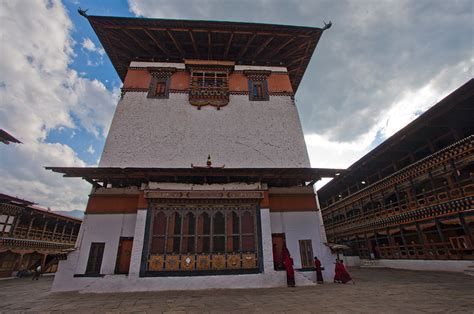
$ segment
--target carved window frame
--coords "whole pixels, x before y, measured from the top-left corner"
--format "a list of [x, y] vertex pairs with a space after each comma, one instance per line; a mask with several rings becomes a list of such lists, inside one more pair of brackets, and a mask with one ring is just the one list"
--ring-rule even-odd
[[[248, 71], [244, 71], [244, 75], [246, 75], [248, 79], [248, 83], [249, 101], [269, 101], [268, 81], [268, 77], [271, 73], [271, 71], [246, 70]], [[255, 96], [254, 90], [257, 85], [260, 85], [262, 92], [262, 96]]]
[[[158, 99], [169, 99], [169, 93], [171, 77], [176, 70], [176, 68], [148, 68], [151, 78], [147, 96], [147, 98]], [[157, 93], [156, 87], [157, 88], [158, 84], [163, 84], [165, 88], [163, 93]]]

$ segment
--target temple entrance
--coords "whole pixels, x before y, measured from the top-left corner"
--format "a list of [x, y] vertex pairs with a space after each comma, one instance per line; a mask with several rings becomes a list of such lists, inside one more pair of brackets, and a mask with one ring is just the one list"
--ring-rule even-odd
[[121, 237], [120, 239], [117, 257], [116, 268], [115, 273], [120, 274], [128, 274], [129, 272], [133, 242], [133, 238], [131, 237]]
[[274, 264], [274, 269], [277, 270], [284, 270], [282, 254], [283, 250], [283, 248], [286, 244], [285, 233], [274, 233], [276, 234], [272, 234], [272, 245]]
[[255, 273], [260, 271], [259, 257], [260, 253], [259, 226], [257, 211], [257, 203], [247, 200], [168, 200], [164, 203], [159, 200], [152, 200], [150, 206], [151, 213], [148, 243], [145, 247], [144, 252], [148, 257], [145, 276], [156, 276], [174, 274], [178, 275], [209, 274], [222, 274]]

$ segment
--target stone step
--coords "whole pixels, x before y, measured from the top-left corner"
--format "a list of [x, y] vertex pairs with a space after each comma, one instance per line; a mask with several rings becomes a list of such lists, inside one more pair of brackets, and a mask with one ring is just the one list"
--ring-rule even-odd
[[316, 285], [316, 283], [306, 276], [308, 276], [312, 275], [312, 272], [303, 272], [295, 271], [295, 281], [297, 286], [309, 286]]

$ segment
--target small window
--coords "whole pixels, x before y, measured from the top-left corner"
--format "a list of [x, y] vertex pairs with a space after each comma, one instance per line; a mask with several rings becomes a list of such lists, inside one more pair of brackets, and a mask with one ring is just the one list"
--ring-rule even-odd
[[15, 216], [1, 215], [0, 216], [0, 234], [5, 233], [11, 233], [9, 232], [13, 229], [12, 228]]
[[312, 241], [310, 240], [299, 240], [300, 250], [301, 260], [301, 264], [303, 268], [312, 268], [313, 266], [313, 258]]
[[265, 80], [260, 80], [256, 81], [252, 80], [249, 80], [249, 99], [252, 101], [265, 101], [269, 100], [268, 89], [267, 81]]
[[169, 79], [165, 78], [160, 78], [153, 76], [152, 76], [147, 97], [150, 98], [168, 98], [169, 94], [168, 91]]
[[104, 251], [105, 243], [91, 243], [88, 262], [87, 264], [86, 273], [88, 275], [99, 275], [101, 267], [103, 255]]

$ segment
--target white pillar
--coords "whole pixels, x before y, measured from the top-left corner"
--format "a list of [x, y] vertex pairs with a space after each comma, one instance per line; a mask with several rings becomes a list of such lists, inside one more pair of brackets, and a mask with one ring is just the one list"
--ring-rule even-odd
[[136, 222], [133, 241], [130, 266], [129, 273], [129, 277], [139, 277], [143, 248], [144, 242], [144, 238], [146, 222], [147, 210], [145, 209], [138, 209], [137, 212]]
[[271, 229], [270, 212], [269, 208], [260, 208], [261, 222], [262, 245], [263, 259], [263, 273], [273, 272], [274, 270], [273, 258]]

